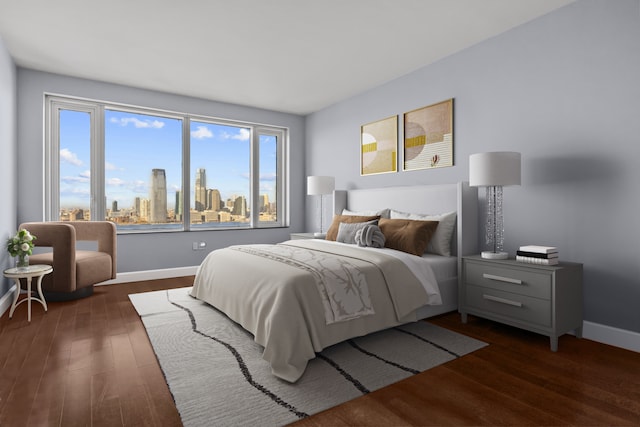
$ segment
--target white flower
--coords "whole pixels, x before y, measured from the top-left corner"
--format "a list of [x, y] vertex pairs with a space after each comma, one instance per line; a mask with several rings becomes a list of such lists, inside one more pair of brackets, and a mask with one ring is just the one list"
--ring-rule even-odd
[[21, 244], [20, 249], [24, 252], [26, 252], [30, 250], [30, 245], [27, 243], [22, 243], [22, 246]]
[[24, 237], [24, 240], [28, 242], [33, 240], [33, 238], [31, 234], [27, 231]]

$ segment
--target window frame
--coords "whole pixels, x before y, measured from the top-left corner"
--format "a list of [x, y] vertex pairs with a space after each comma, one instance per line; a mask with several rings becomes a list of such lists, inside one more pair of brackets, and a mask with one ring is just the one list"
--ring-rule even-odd
[[[44, 187], [44, 221], [59, 221], [60, 214], [60, 110], [68, 110], [88, 113], [90, 117], [90, 161], [91, 165], [90, 188], [91, 194], [90, 201], [91, 221], [106, 219], [107, 208], [105, 198], [105, 110], [120, 111], [135, 114], [144, 114], [182, 120], [182, 189], [181, 193], [183, 212], [182, 225], [180, 229], [170, 229], [154, 228], [151, 224], [148, 228], [131, 230], [117, 227], [118, 234], [152, 233], [251, 229], [280, 228], [289, 226], [289, 194], [288, 190], [289, 158], [289, 129], [285, 127], [219, 118], [96, 100], [49, 93], [44, 93], [45, 120], [44, 149], [45, 156], [44, 161], [45, 174]], [[191, 228], [189, 211], [191, 204], [191, 162], [190, 155], [191, 133], [191, 121], [201, 121], [213, 124], [250, 128], [250, 188], [248, 197], [251, 204], [251, 217], [246, 226], [222, 227], [203, 227]], [[259, 216], [260, 180], [260, 135], [276, 136], [276, 216], [276, 221], [260, 221]]]

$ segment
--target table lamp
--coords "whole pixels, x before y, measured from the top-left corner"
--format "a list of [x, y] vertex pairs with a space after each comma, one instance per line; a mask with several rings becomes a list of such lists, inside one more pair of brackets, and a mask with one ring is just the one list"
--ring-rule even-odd
[[314, 237], [324, 237], [323, 228], [323, 201], [324, 195], [331, 194], [335, 188], [335, 178], [328, 176], [307, 176], [307, 195], [320, 195], [320, 232], [314, 232]]
[[472, 154], [469, 159], [469, 186], [486, 187], [487, 217], [485, 227], [486, 244], [493, 250], [481, 252], [482, 258], [495, 259], [508, 259], [508, 253], [503, 251], [504, 239], [503, 204], [503, 186], [521, 185], [521, 154], [516, 152], [489, 152]]

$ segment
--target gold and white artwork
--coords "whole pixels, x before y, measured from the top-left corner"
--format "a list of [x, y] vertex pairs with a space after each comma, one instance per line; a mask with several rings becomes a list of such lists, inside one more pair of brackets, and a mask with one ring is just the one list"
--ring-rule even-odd
[[393, 172], [397, 172], [398, 128], [398, 122], [397, 115], [386, 119], [381, 120], [365, 125], [361, 126], [361, 175], [375, 174]]
[[409, 112], [404, 114], [404, 152], [403, 171], [453, 166], [453, 98], [445, 101]]

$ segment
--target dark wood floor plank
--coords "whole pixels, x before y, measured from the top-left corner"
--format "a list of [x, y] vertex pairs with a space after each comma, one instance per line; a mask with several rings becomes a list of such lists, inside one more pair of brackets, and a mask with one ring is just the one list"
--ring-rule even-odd
[[113, 426], [124, 425], [123, 415], [121, 409], [121, 403], [119, 395], [115, 370], [92, 375], [91, 390], [91, 414], [93, 426]]
[[[511, 363], [512, 359], [506, 362], [504, 358], [496, 356], [496, 352], [489, 347], [480, 353], [468, 356], [463, 362], [455, 365], [456, 372], [505, 396], [528, 404], [533, 408], [540, 408], [557, 419], [563, 424], [573, 424], [584, 425], [595, 423], [603, 425], [615, 420], [615, 425], [624, 425], [630, 422], [618, 413], [609, 413], [598, 401], [592, 400], [592, 405], [584, 405], [584, 400], [589, 398], [586, 389], [590, 387], [578, 379], [555, 376], [554, 372], [528, 364], [525, 360], [518, 363]], [[557, 384], [562, 382], [571, 384], [563, 387]], [[592, 390], [601, 393], [606, 393], [602, 390]]]
[[163, 427], [180, 427], [182, 424], [172, 396], [164, 380], [164, 376], [158, 364], [150, 364], [145, 366], [140, 367], [140, 371], [145, 384], [146, 391], [150, 397], [149, 404], [154, 417]]
[[62, 426], [91, 426], [91, 385], [92, 379], [90, 370], [86, 368], [82, 369], [72, 370], [68, 371], [65, 379], [64, 390], [64, 397], [61, 421]]
[[[15, 419], [8, 414], [8, 410], [16, 411], [16, 404], [21, 408], [26, 407], [27, 413], [31, 402], [22, 401], [21, 396], [13, 392], [15, 386], [22, 387], [26, 375], [30, 385], [34, 379], [28, 371], [27, 361], [34, 348], [34, 343], [40, 329], [43, 325], [42, 317], [33, 317], [31, 321], [21, 328], [19, 336], [15, 336], [12, 347], [12, 352], [6, 361], [0, 373], [0, 425], [8, 425], [6, 420]], [[14, 318], [20, 323], [22, 315], [26, 321], [27, 313], [19, 313], [21, 314], [14, 313]], [[29, 395], [24, 397], [29, 400]]]
[[50, 350], [46, 358], [46, 364], [39, 387], [29, 414], [28, 425], [37, 426], [60, 425], [63, 410], [65, 390], [70, 360], [73, 330], [70, 326], [75, 322], [75, 315], [77, 308], [75, 304], [53, 305], [49, 304], [49, 314], [58, 313], [59, 317], [52, 338]]
[[50, 353], [47, 359], [47, 365], [30, 411], [28, 415], [28, 425], [37, 426], [55, 426], [60, 425], [63, 409], [67, 376], [69, 372], [67, 368], [69, 361], [70, 349], [66, 351], [62, 350]]

